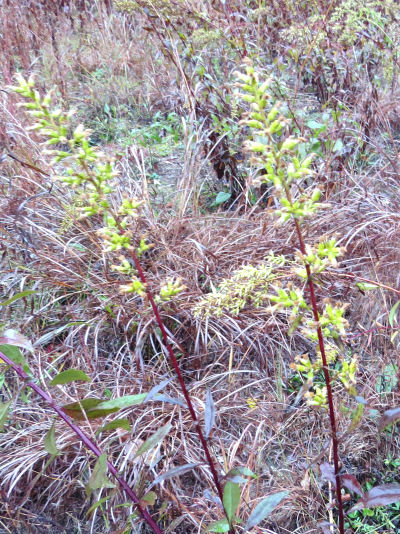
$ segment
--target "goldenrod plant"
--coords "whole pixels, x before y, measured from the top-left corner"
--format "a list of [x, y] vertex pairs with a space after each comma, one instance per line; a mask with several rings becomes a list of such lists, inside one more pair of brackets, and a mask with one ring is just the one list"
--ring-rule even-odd
[[[108, 199], [113, 190], [113, 180], [117, 174], [112, 159], [90, 144], [90, 131], [80, 124], [69, 135], [68, 126], [72, 113], [53, 108], [51, 92], [42, 98], [35, 85], [32, 77], [27, 80], [17, 75], [17, 84], [12, 90], [26, 99], [21, 104], [34, 119], [33, 129], [45, 139], [44, 144], [46, 153], [53, 157], [51, 165], [59, 170], [55, 178], [74, 190], [82, 218], [98, 216], [103, 216], [104, 226], [99, 232], [104, 242], [104, 253], [119, 252], [119, 263], [112, 266], [115, 271], [128, 278], [129, 282], [120, 284], [120, 292], [132, 294], [149, 301], [164, 340], [171, 363], [175, 370], [190, 414], [195, 424], [196, 430], [212, 475], [216, 492], [227, 516], [207, 526], [206, 532], [235, 532], [235, 523], [241, 520], [235, 515], [240, 502], [240, 484], [248, 481], [247, 477], [256, 478], [250, 469], [237, 467], [228, 471], [223, 487], [207, 441], [207, 437], [214, 423], [212, 394], [207, 400], [206, 435], [202, 430], [191, 398], [159, 312], [158, 306], [171, 300], [185, 289], [180, 279], [168, 279], [160, 288], [158, 296], [149, 291], [139, 257], [151, 247], [143, 237], [134, 236], [131, 231], [133, 219], [139, 217], [141, 202], [134, 198], [124, 198], [118, 209], [114, 210]], [[126, 396], [109, 403], [91, 399], [85, 399], [61, 408], [55, 407], [52, 399], [32, 381], [27, 385], [52, 406], [56, 412], [98, 458], [95, 469], [99, 479], [89, 488], [110, 487], [105, 476], [106, 468], [115, 476], [128, 497], [136, 504], [141, 515], [155, 533], [160, 534], [161, 530], [141, 504], [140, 500], [124, 479], [118, 476], [115, 468], [92, 440], [71, 420], [70, 416], [89, 419], [105, 415], [123, 407], [142, 402], [147, 395]], [[289, 494], [286, 490], [271, 495], [259, 503], [246, 522], [248, 530], [258, 524]], [[240, 276], [245, 283], [253, 276], [257, 278], [248, 290], [265, 283], [270, 273], [270, 268], [259, 271], [252, 269]], [[51, 382], [55, 384], [91, 379], [79, 370], [70, 370], [60, 374]], [[165, 437], [172, 426], [168, 424], [161, 428], [135, 454], [140, 454]], [[19, 361], [9, 355], [0, 353], [1, 358], [14, 369], [21, 378], [26, 379], [29, 375], [18, 365]], [[14, 345], [12, 337], [4, 336], [5, 344]], [[271, 261], [277, 265], [283, 261], [271, 254]], [[182, 471], [194, 468], [196, 464], [188, 464]], [[67, 148], [59, 149], [60, 144]]]

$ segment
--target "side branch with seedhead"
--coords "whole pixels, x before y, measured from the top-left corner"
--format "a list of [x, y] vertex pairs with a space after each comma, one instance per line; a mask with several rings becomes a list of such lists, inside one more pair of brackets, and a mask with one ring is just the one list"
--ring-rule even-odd
[[[288, 127], [292, 120], [284, 116], [280, 104], [274, 101], [271, 89], [272, 79], [260, 83], [258, 74], [249, 62], [244, 73], [237, 73], [240, 92], [238, 97], [249, 104], [250, 108], [241, 122], [251, 132], [245, 143], [245, 148], [251, 155], [251, 161], [258, 169], [257, 184], [272, 183], [280, 205], [275, 212], [282, 224], [291, 219], [294, 223], [299, 243], [299, 251], [296, 255], [299, 266], [294, 270], [294, 274], [302, 279], [308, 289], [308, 299], [304, 299], [302, 287], [296, 288], [292, 285], [288, 288], [276, 287], [275, 292], [267, 295], [272, 305], [270, 311], [280, 311], [286, 309], [291, 309], [292, 328], [300, 328], [303, 334], [316, 344], [317, 359], [313, 364], [307, 357], [297, 358], [292, 367], [306, 377], [308, 389], [315, 389], [306, 393], [308, 404], [328, 409], [331, 432], [339, 527], [340, 534], [344, 534], [344, 518], [338, 448], [338, 437], [332, 387], [333, 380], [340, 381], [351, 395], [356, 396], [355, 387], [356, 359], [349, 362], [343, 359], [339, 370], [333, 376], [328, 366], [340, 356], [332, 341], [344, 334], [347, 323], [344, 317], [346, 306], [339, 303], [326, 302], [323, 309], [319, 309], [315, 292], [314, 277], [329, 267], [337, 266], [337, 258], [342, 252], [334, 239], [324, 240], [313, 246], [306, 245], [303, 236], [302, 224], [305, 219], [314, 215], [316, 211], [326, 206], [320, 202], [321, 192], [317, 187], [310, 194], [300, 193], [303, 189], [297, 184], [314, 173], [310, 168], [314, 154], [309, 154], [302, 160], [299, 155], [298, 146], [307, 140], [288, 134]], [[312, 384], [316, 371], [323, 371], [325, 386], [321, 387]]]

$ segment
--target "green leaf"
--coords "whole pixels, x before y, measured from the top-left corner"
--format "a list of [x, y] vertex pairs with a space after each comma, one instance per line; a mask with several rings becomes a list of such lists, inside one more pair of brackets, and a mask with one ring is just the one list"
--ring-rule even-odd
[[397, 311], [398, 308], [400, 304], [400, 301], [399, 301], [395, 303], [395, 304], [391, 309], [389, 315], [389, 323], [391, 327], [393, 327], [395, 318]]
[[5, 300], [0, 303], [1, 306], [6, 306], [20, 299], [33, 294], [38, 293], [38, 291], [34, 290], [28, 290], [21, 292], [14, 295], [14, 296], [9, 298]]
[[104, 410], [109, 410], [111, 409], [115, 411], [135, 405], [140, 404], [143, 402], [147, 395], [147, 393], [142, 393], [144, 394], [128, 395], [110, 400], [102, 401], [97, 407], [97, 409]]
[[6, 401], [8, 402], [2, 403], [0, 405], [0, 431], [2, 430], [7, 419], [9, 411], [11, 405], [11, 401]]
[[253, 478], [257, 478], [257, 476], [254, 472], [249, 469], [245, 467], [239, 466], [238, 466], [229, 470], [229, 471], [226, 476], [234, 476], [239, 475], [248, 476]]
[[58, 455], [60, 451], [59, 450], [56, 445], [55, 432], [55, 427], [54, 422], [53, 424], [49, 430], [46, 434], [44, 442], [44, 446], [46, 451], [47, 452], [51, 455], [54, 456]]
[[106, 431], [113, 430], [119, 428], [129, 431], [131, 430], [131, 427], [128, 419], [126, 418], [122, 418], [124, 419], [117, 419], [105, 425], [99, 429], [96, 433], [99, 434]]
[[88, 510], [86, 514], [86, 516], [90, 516], [95, 509], [100, 506], [105, 502], [110, 499], [110, 496], [106, 496], [95, 502]]
[[116, 486], [107, 478], [107, 458], [106, 453], [103, 453], [97, 460], [90, 478], [88, 483], [88, 487], [93, 490], [104, 488], [113, 488]]
[[333, 152], [341, 152], [343, 150], [344, 146], [343, 141], [341, 139], [337, 139], [334, 144], [333, 148], [332, 149]]
[[251, 514], [245, 526], [245, 530], [249, 530], [257, 525], [267, 517], [289, 493], [288, 491], [283, 491], [271, 495], [261, 501], [255, 508]]
[[312, 119], [313, 120], [310, 120], [306, 123], [307, 127], [314, 131], [315, 130], [317, 130], [322, 131], [326, 129], [326, 125], [321, 123], [317, 121]]
[[231, 523], [234, 517], [240, 501], [240, 489], [239, 484], [232, 482], [228, 481], [225, 485], [223, 495], [223, 503], [224, 507], [229, 523]]
[[153, 448], [171, 431], [172, 425], [168, 423], [162, 427], [158, 430], [139, 447], [133, 458], [134, 459], [143, 454], [149, 450]]
[[380, 287], [376, 285], [371, 283], [358, 282], [356, 285], [360, 290], [365, 291], [370, 291], [375, 290], [379, 288]]
[[144, 400], [147, 394], [143, 392], [143, 394], [124, 396], [116, 399], [110, 400], [87, 398], [81, 401], [68, 404], [63, 406], [63, 408], [67, 414], [76, 419], [80, 420], [84, 420], [85, 416], [82, 410], [82, 407], [86, 415], [89, 420], [105, 416], [118, 411], [123, 408], [127, 408], [140, 403]]
[[154, 506], [155, 503], [157, 499], [157, 496], [155, 492], [151, 491], [150, 491], [140, 499], [142, 505], [144, 501], [145, 506], [146, 505], [150, 505]]
[[212, 523], [207, 527], [205, 532], [215, 532], [220, 533], [229, 532], [230, 528], [230, 524], [226, 518], [219, 520]]
[[231, 197], [231, 193], [221, 191], [221, 192], [218, 193], [213, 204], [218, 206], [228, 201]]
[[17, 346], [9, 345], [0, 345], [0, 363], [1, 361], [1, 352], [16, 364], [23, 367], [24, 371], [31, 376], [31, 373], [26, 360], [25, 359], [20, 350]]
[[80, 370], [71, 369], [61, 372], [50, 382], [50, 386], [60, 385], [61, 384], [65, 384], [76, 381], [84, 381], [89, 382], [91, 381], [90, 377]]
[[76, 242], [72, 242], [68, 244], [71, 248], [75, 248], [75, 249], [80, 251], [82, 252], [86, 252], [87, 250], [87, 248], [81, 244]]
[[[102, 399], [87, 398], [77, 402], [72, 403], [62, 406], [63, 410], [71, 417], [78, 420], [83, 420], [87, 417], [90, 419], [94, 419], [98, 417], [102, 417], [111, 413], [118, 410], [102, 410], [96, 411], [95, 408], [104, 401], [100, 400]], [[89, 416], [89, 411], [92, 410], [91, 416]]]

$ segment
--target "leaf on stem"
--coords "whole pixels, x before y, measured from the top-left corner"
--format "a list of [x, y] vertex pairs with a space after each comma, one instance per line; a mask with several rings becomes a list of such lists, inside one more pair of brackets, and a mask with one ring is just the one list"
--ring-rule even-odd
[[220, 533], [229, 532], [230, 528], [230, 526], [229, 521], [225, 518], [219, 520], [212, 523], [207, 527], [205, 532], [213, 532]]
[[105, 425], [98, 430], [97, 429], [96, 434], [99, 434], [103, 432], [120, 428], [128, 431], [132, 430], [128, 419], [127, 418], [123, 418], [121, 419], [117, 419]]
[[134, 459], [143, 454], [149, 450], [155, 447], [158, 443], [162, 441], [165, 436], [171, 431], [172, 425], [168, 423], [159, 429], [139, 447], [133, 458]]
[[349, 510], [349, 513], [366, 508], [373, 508], [379, 506], [386, 506], [400, 501], [400, 484], [389, 484], [377, 486], [372, 488], [368, 491], [364, 493], [362, 498]]
[[8, 402], [2, 403], [0, 405], [0, 431], [2, 430], [6, 421], [8, 417], [9, 411], [11, 405], [11, 401], [6, 401]]
[[289, 493], [288, 491], [283, 491], [271, 495], [259, 502], [251, 514], [245, 526], [245, 530], [249, 530], [257, 525], [272, 513], [272, 512]]
[[20, 299], [30, 295], [38, 293], [38, 291], [34, 290], [27, 290], [18, 293], [11, 297], [5, 300], [0, 303], [1, 306], [6, 306]]
[[240, 489], [239, 484], [232, 482], [228, 481], [225, 485], [223, 493], [223, 503], [224, 507], [229, 523], [231, 524], [234, 517], [240, 501]]
[[380, 432], [388, 426], [393, 424], [399, 420], [400, 418], [400, 407], [399, 407], [391, 409], [387, 410], [386, 410], [380, 419], [378, 425], [378, 431]]
[[76, 381], [84, 381], [89, 382], [91, 381], [90, 377], [80, 370], [73, 369], [69, 369], [61, 372], [55, 376], [51, 382], [50, 381], [50, 386], [60, 385], [70, 383]]
[[47, 452], [52, 456], [57, 456], [60, 452], [56, 445], [55, 432], [55, 425], [53, 422], [53, 424], [49, 430], [46, 434], [44, 442], [44, 447], [46, 451]]
[[107, 457], [105, 452], [97, 459], [88, 483], [88, 487], [93, 490], [104, 488], [113, 488], [116, 486], [107, 478]]
[[205, 437], [208, 438], [213, 427], [215, 423], [216, 411], [215, 404], [213, 399], [212, 394], [209, 388], [206, 395], [205, 412]]

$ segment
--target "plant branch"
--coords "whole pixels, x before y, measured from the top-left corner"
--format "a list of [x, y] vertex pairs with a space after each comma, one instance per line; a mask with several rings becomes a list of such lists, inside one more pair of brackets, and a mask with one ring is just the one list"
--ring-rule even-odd
[[147, 287], [147, 281], [139, 260], [135, 253], [132, 250], [131, 255], [134, 262], [139, 277], [141, 281], [146, 287], [146, 293], [162, 335], [165, 346], [170, 360], [177, 375], [180, 386], [185, 399], [192, 419], [195, 424], [195, 428], [203, 448], [208, 464], [210, 468], [216, 489], [221, 500], [222, 503], [223, 499], [223, 492], [215, 466], [207, 444], [207, 442], [202, 431], [187, 388], [185, 384], [183, 376], [173, 349], [168, 339], [168, 335], [164, 325], [157, 305], [152, 294]]
[[[339, 530], [340, 534], [344, 534], [344, 514], [341, 490], [341, 481], [339, 472], [340, 468], [339, 466], [338, 439], [335, 412], [333, 402], [333, 398], [331, 382], [326, 354], [324, 340], [321, 328], [319, 325], [319, 313], [315, 293], [311, 270], [309, 264], [305, 263], [307, 275], [307, 282], [314, 319], [317, 325], [318, 342], [321, 354], [325, 384], [327, 389], [327, 395], [332, 441], [333, 456], [336, 484], [336, 494], [338, 506], [339, 520]], [[301, 252], [305, 257], [307, 254], [300, 225], [298, 220], [294, 219]]]
[[[45, 391], [32, 381], [26, 381], [31, 378], [21, 367], [16, 364], [2, 352], [0, 352], [0, 358], [12, 368], [21, 379], [25, 381], [26, 385], [36, 392], [59, 416], [75, 433], [83, 443], [87, 449], [93, 452], [95, 456], [100, 457], [102, 452], [90, 437], [82, 431], [80, 427], [74, 423], [71, 419], [54, 401]], [[149, 513], [141, 506], [139, 498], [123, 477], [119, 475], [117, 470], [113, 464], [107, 460], [107, 466], [109, 471], [116, 479], [122, 489], [133, 503], [134, 502], [140, 514], [155, 534], [163, 534], [163, 532], [158, 526]]]

